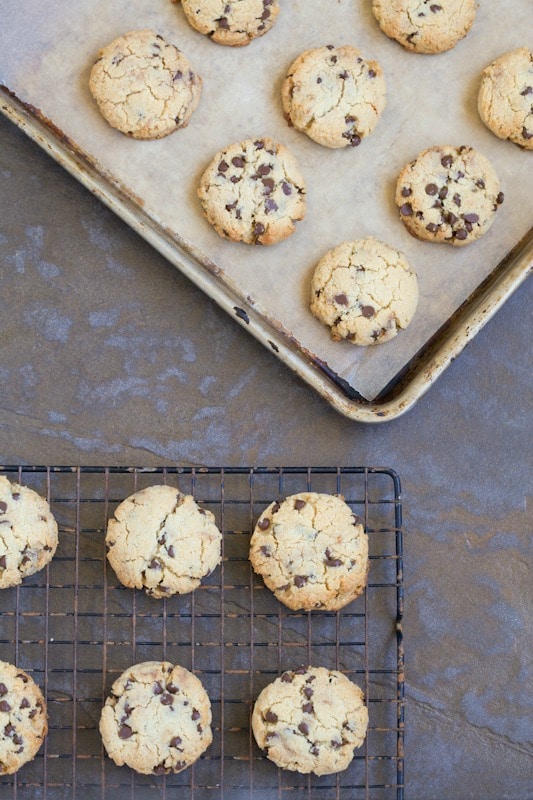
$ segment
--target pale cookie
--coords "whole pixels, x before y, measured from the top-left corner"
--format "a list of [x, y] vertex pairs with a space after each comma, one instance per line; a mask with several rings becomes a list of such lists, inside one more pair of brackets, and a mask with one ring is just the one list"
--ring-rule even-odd
[[409, 50], [425, 54], [436, 54], [453, 48], [469, 31], [473, 23], [476, 11], [476, 0], [373, 0], [372, 10], [383, 32]]
[[505, 53], [485, 68], [482, 75], [478, 98], [478, 109], [481, 118], [487, 127], [499, 138], [508, 139], [526, 149], [533, 150], [533, 52], [525, 46], [511, 52]]
[[188, 593], [197, 588], [203, 579], [212, 572], [221, 560], [221, 534], [214, 521], [214, 515], [208, 510], [200, 508], [191, 495], [185, 495], [170, 486], [156, 485], [144, 489], [130, 496], [118, 506], [112, 519], [108, 523], [106, 537], [108, 548], [107, 557], [119, 580], [126, 586], [145, 590], [148, 595], [159, 598]]
[[396, 203], [399, 207], [401, 219], [411, 234], [420, 239], [436, 242], [444, 242], [457, 246], [463, 246], [480, 238], [492, 225], [496, 211], [504, 198], [496, 172], [487, 158], [472, 148], [466, 146], [458, 147], [444, 145], [430, 148], [424, 151], [413, 161], [406, 165], [399, 175], [396, 188]]
[[279, 12], [278, 0], [181, 0], [184, 13], [190, 25], [199, 32], [206, 35], [219, 44], [231, 46], [241, 46], [248, 45], [251, 40], [267, 33], [273, 25]]
[[408, 326], [416, 310], [418, 299], [418, 283], [416, 275], [403, 254], [388, 245], [373, 238], [369, 238], [345, 242], [325, 254], [316, 267], [311, 284], [311, 311], [322, 322], [330, 327], [332, 338], [337, 341], [345, 339], [357, 345], [371, 345], [384, 343], [395, 337], [400, 330]]
[[257, 138], [233, 144], [218, 152], [202, 176], [198, 193], [205, 215], [218, 234], [226, 238], [251, 244], [272, 245], [290, 236], [295, 231], [295, 223], [303, 218], [305, 213], [305, 183], [295, 159], [285, 147], [269, 138]]
[[9, 663], [0, 661], [0, 775], [13, 774], [24, 764], [32, 760], [39, 750], [48, 730], [46, 707], [40, 688], [26, 672]]
[[212, 718], [210, 700], [200, 680], [185, 668], [165, 662], [152, 661], [136, 664], [125, 671], [112, 685], [111, 692], [102, 710], [99, 729], [107, 754], [118, 766], [127, 765], [138, 773], [160, 775], [180, 772], [193, 764], [212, 742], [211, 722]]
[[274, 594], [277, 599], [293, 610], [337, 610], [344, 607], [364, 591], [368, 573], [368, 538], [357, 518], [341, 496], [309, 492], [304, 492], [290, 496], [280, 503], [274, 501], [260, 516], [250, 541], [250, 558], [254, 571], [261, 575], [266, 585]]
[[41, 570], [53, 559], [58, 543], [58, 527], [47, 501], [30, 488], [11, 482], [4, 476], [0, 476], [0, 589], [19, 585], [23, 579]]
[[292, 64], [282, 86], [282, 103], [287, 120], [298, 130], [305, 133], [314, 141], [327, 147], [336, 148], [359, 145], [362, 139], [372, 132], [385, 106], [386, 98], [385, 81], [381, 67], [377, 62], [364, 60], [356, 48], [349, 46], [336, 47], [329, 45], [303, 52]]
[[192, 69], [188, 60], [179, 49], [151, 30], [136, 30], [119, 37], [101, 50], [91, 72], [89, 86], [102, 115], [110, 125], [123, 133], [136, 139], [159, 139], [186, 125], [199, 102], [203, 80]]
[[363, 745], [368, 725], [368, 714], [361, 689], [340, 672], [319, 667], [302, 667], [284, 673], [261, 691], [254, 706], [252, 718], [252, 729], [258, 746], [265, 751], [268, 758], [283, 769], [319, 775], [331, 774], [345, 770], [353, 759], [354, 749]]

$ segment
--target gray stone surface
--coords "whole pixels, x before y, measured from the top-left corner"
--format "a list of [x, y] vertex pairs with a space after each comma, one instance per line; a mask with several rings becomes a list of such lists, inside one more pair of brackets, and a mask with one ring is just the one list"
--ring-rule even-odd
[[0, 231], [0, 378], [0, 463], [156, 465], [377, 465], [393, 467], [402, 478], [405, 522], [407, 684], [406, 797], [415, 800], [497, 800], [533, 797], [531, 669], [532, 618], [531, 517], [527, 518], [526, 499], [531, 487], [531, 282], [521, 287], [408, 415], [383, 425], [367, 426], [345, 420], [6, 120], [0, 119], [1, 226]]

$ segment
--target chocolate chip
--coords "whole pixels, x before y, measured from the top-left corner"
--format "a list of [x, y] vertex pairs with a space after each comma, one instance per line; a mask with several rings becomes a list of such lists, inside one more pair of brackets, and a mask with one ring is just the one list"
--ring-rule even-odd
[[155, 766], [152, 772], [152, 774], [156, 775], [160, 775], [167, 774], [167, 768], [162, 764]]
[[533, 87], [529, 86], [527, 86], [524, 90], [520, 92], [521, 96], [526, 96], [529, 94], [533, 93]]
[[175, 550], [173, 546], [172, 545], [167, 548], [168, 557], [173, 558], [175, 557]]
[[306, 667], [302, 666], [301, 666], [294, 670], [294, 674], [297, 675], [304, 675], [308, 672], [307, 671]]
[[373, 317], [375, 314], [375, 310], [372, 306], [368, 305], [366, 305], [361, 307], [361, 312], [363, 316], [364, 317], [369, 319]]
[[229, 25], [228, 21], [226, 17], [222, 17], [220, 18], [215, 20], [218, 24], [219, 27], [223, 29], [229, 29]]
[[290, 683], [293, 681], [293, 677], [291, 673], [289, 672], [284, 672], [281, 676], [281, 681], [284, 682]]
[[327, 558], [324, 560], [324, 564], [328, 567], [339, 567], [343, 565], [343, 561], [341, 559], [335, 558]]
[[339, 749], [342, 745], [342, 743], [335, 740], [331, 740], [331, 746], [335, 749]]
[[14, 726], [10, 723], [9, 723], [5, 726], [4, 731], [4, 733], [8, 736], [15, 730]]
[[164, 689], [161, 683], [159, 681], [154, 684], [153, 689], [153, 693], [156, 695], [162, 694], [164, 691]]
[[219, 164], [218, 167], [218, 171], [223, 173], [227, 171], [229, 168], [229, 166], [226, 161], [222, 160]]
[[294, 507], [296, 510], [300, 510], [306, 506], [306, 501], [304, 501], [300, 499], [296, 499], [294, 503]]
[[271, 178], [262, 178], [262, 183], [265, 189], [265, 194], [269, 194], [273, 191], [275, 187], [275, 183], [273, 179]]
[[306, 576], [297, 575], [294, 579], [294, 584], [297, 588], [301, 588], [306, 585], [308, 581], [308, 577]]
[[349, 75], [347, 71], [345, 69], [343, 72], [339, 73], [338, 77], [343, 80], [345, 80], [349, 78]]
[[183, 76], [183, 74], [181, 70], [177, 70], [174, 75], [174, 76], [173, 80], [178, 80], [182, 78]]
[[430, 6], [430, 10], [434, 13], [438, 12], [438, 11], [442, 10], [442, 7], [440, 5], [434, 4]]
[[270, 525], [270, 521], [266, 516], [258, 521], [257, 525], [260, 530], [267, 530]]
[[471, 223], [475, 223], [479, 221], [479, 217], [477, 214], [473, 213], [470, 213], [463, 215], [463, 219], [467, 222]]
[[302, 709], [304, 713], [308, 713], [310, 714], [314, 712], [314, 707], [312, 702], [309, 702], [302, 705]]
[[499, 192], [496, 199], [496, 203], [499, 205], [501, 205], [502, 204], [504, 200], [504, 196], [503, 192]]
[[361, 137], [357, 133], [353, 132], [346, 132], [342, 134], [342, 138], [346, 138], [350, 143], [350, 145], [354, 147], [359, 145], [361, 142]]
[[454, 194], [453, 198], [453, 202], [459, 207], [461, 206], [461, 198], [459, 194]]
[[258, 222], [259, 223], [255, 223], [253, 230], [254, 234], [258, 236], [264, 233], [265, 232], [265, 228], [263, 224]]
[[317, 745], [313, 745], [310, 749], [310, 754], [315, 755], [313, 756], [318, 756], [320, 751]]
[[20, 499], [20, 492], [13, 492], [12, 495], [13, 500], [17, 501], [18, 500]]
[[522, 129], [522, 137], [527, 140], [533, 138], [533, 133], [531, 132], [524, 126]]
[[173, 738], [172, 738], [169, 744], [170, 747], [177, 748], [182, 742], [182, 741], [181, 737], [177, 736]]
[[376, 76], [376, 72], [372, 69], [369, 69], [368, 71], [368, 75], [370, 78], [374, 78]]
[[441, 165], [445, 168], [450, 168], [453, 162], [453, 158], [450, 154], [443, 156], [441, 159]]
[[272, 738], [276, 738], [278, 736], [277, 732], [273, 731], [269, 731], [268, 733], [267, 731], [266, 738], [267, 740]]
[[334, 49], [334, 45], [329, 44], [325, 47], [329, 50], [333, 50]]
[[29, 700], [25, 697], [21, 700], [20, 709], [30, 708], [30, 704]]
[[292, 189], [291, 185], [286, 182], [282, 182], [281, 186], [282, 186], [283, 193], [288, 196], [292, 194]]
[[14, 735], [12, 740], [15, 745], [19, 745], [23, 744], [23, 740], [21, 736], [19, 735]]
[[278, 721], [278, 717], [273, 711], [269, 710], [264, 714], [264, 720], [267, 722], [271, 723], [275, 723]]
[[409, 203], [404, 203], [400, 208], [400, 213], [404, 216], [411, 216], [413, 213], [412, 205]]
[[440, 200], [444, 200], [447, 196], [448, 192], [448, 188], [449, 187], [445, 186], [440, 189], [438, 196]]
[[162, 705], [168, 706], [173, 704], [174, 700], [173, 696], [169, 693], [165, 693], [161, 695], [160, 701]]
[[278, 210], [278, 206], [276, 202], [272, 199], [271, 200], [270, 198], [266, 200], [265, 205], [265, 213], [269, 213], [270, 211], [274, 211]]
[[232, 163], [235, 167], [239, 168], [243, 168], [245, 163], [243, 157], [239, 156], [236, 156], [232, 158]]
[[271, 512], [272, 514], [277, 513], [278, 510], [279, 512], [280, 506], [280, 505], [277, 501], [273, 506]]
[[314, 694], [314, 690], [310, 687], [304, 687], [303, 692], [307, 699], [310, 699], [313, 694]]
[[257, 169], [257, 171], [260, 176], [264, 176], [268, 174], [271, 170], [271, 166], [268, 164], [260, 164]]
[[477, 186], [482, 189], [486, 188], [485, 187], [485, 182], [482, 180], [484, 179], [480, 179], [476, 180], [476, 186]]
[[401, 194], [403, 197], [407, 197], [411, 195], [412, 193], [412, 189], [408, 187], [404, 186], [403, 188], [402, 186]]
[[270, 548], [264, 545], [260, 547], [260, 552], [266, 557], [270, 557], [271, 555], [271, 553]]
[[123, 739], [127, 739], [131, 737], [133, 733], [133, 732], [132, 728], [127, 725], [122, 725], [119, 729], [118, 734], [119, 738]]
[[238, 176], [234, 175], [230, 177], [230, 181], [235, 184], [236, 183], [240, 181], [242, 179]]
[[161, 569], [162, 567], [160, 563], [157, 559], [152, 559], [149, 566], [150, 569], [157, 570]]
[[468, 234], [466, 230], [464, 229], [460, 229], [455, 232], [455, 238], [456, 238], [460, 240], [464, 240], [467, 238]]
[[458, 220], [458, 217], [451, 212], [448, 212], [445, 217], [445, 218], [448, 223], [449, 224], [453, 226]]
[[259, 150], [263, 149], [265, 145], [263, 140], [256, 140], [255, 142], [254, 140], [254, 145], [257, 150]]
[[345, 293], [341, 293], [334, 296], [334, 302], [335, 302], [340, 305], [347, 306], [348, 304], [348, 299]]
[[438, 187], [435, 183], [430, 183], [426, 185], [425, 190], [426, 194], [431, 195], [436, 195], [438, 192]]
[[6, 512], [7, 508], [7, 503], [3, 502], [5, 501], [0, 501], [0, 513], [2, 514]]
[[333, 65], [337, 63], [338, 59], [336, 55], [333, 55], [330, 60], [330, 63]]
[[11, 709], [11, 706], [7, 701], [3, 700], [4, 701], [0, 701], [0, 712], [8, 713]]
[[317, 76], [316, 83], [319, 84], [322, 82], [322, 78], [319, 76], [318, 78]]
[[309, 726], [304, 722], [303, 722], [298, 725], [298, 730], [303, 734], [306, 736], [309, 734]]
[[191, 719], [194, 721], [198, 720], [200, 717], [201, 716], [199, 711], [195, 708], [192, 713], [191, 715]]
[[0, 697], [3, 696], [8, 693], [8, 690], [5, 684], [4, 683], [0, 683]]
[[426, 229], [431, 233], [435, 233], [437, 232], [439, 228], [438, 224], [433, 223], [429, 223], [426, 225]]

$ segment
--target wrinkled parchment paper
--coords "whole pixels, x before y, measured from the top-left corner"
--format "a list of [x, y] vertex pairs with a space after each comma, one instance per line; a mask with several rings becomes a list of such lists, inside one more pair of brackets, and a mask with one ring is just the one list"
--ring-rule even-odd
[[[533, 155], [490, 134], [477, 115], [477, 94], [481, 70], [501, 53], [525, 45], [532, 19], [530, 3], [519, 0], [497, 3], [481, 0], [472, 30], [453, 50], [434, 56], [411, 54], [381, 32], [371, 12], [371, 0], [280, 0], [281, 12], [272, 30], [243, 49], [219, 46], [189, 27], [180, 6], [165, 0], [76, 0], [75, 4], [47, 0], [22, 0], [3, 4], [0, 27], [0, 81], [25, 102], [33, 104], [145, 204], [143, 209], [217, 265], [259, 311], [278, 321], [306, 349], [313, 352], [367, 399], [373, 399], [527, 231], [532, 221]], [[386, 345], [363, 348], [331, 341], [328, 330], [309, 313], [309, 284], [315, 265], [324, 253], [342, 241], [372, 235], [403, 251], [419, 275], [420, 295], [419, 309], [410, 327]], [[112, 129], [101, 117], [88, 88], [89, 72], [100, 48], [125, 31], [150, 27], [183, 50], [204, 81], [202, 99], [187, 128], [158, 141], [134, 141]], [[307, 214], [291, 238], [270, 248], [249, 246], [222, 240], [204, 219], [196, 194], [199, 178], [216, 151], [234, 141], [267, 135], [287, 145], [296, 156], [307, 183]], [[490, 231], [479, 241], [462, 248], [419, 242], [406, 233], [394, 204], [394, 187], [399, 170], [427, 146], [447, 144], [475, 146], [494, 163], [506, 198]], [[282, 116], [280, 86], [290, 64], [304, 49], [329, 44], [354, 44], [366, 58], [380, 61], [387, 81], [387, 107], [373, 134], [356, 147], [329, 151], [289, 127]]]

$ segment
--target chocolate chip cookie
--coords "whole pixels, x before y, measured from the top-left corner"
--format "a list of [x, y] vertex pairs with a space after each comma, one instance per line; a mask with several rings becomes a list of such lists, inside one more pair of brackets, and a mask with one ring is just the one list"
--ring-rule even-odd
[[20, 584], [23, 579], [41, 570], [53, 559], [58, 543], [58, 527], [47, 501], [30, 488], [11, 482], [4, 476], [0, 476], [0, 589], [11, 587]]
[[386, 342], [395, 337], [400, 329], [406, 328], [412, 320], [418, 301], [418, 283], [416, 274], [401, 252], [369, 236], [368, 238], [345, 242], [325, 254], [316, 267], [312, 280], [311, 312], [330, 328], [332, 338], [337, 341], [344, 339], [356, 345], [372, 345]]
[[155, 485], [142, 490], [130, 496], [117, 507], [113, 518], [109, 520], [106, 533], [107, 557], [119, 580], [126, 586], [133, 588], [144, 588], [147, 594], [159, 598], [188, 593], [197, 588], [203, 579], [214, 570], [221, 560], [221, 534], [214, 521], [214, 515], [208, 510], [199, 507], [192, 496], [183, 494], [171, 486]]
[[458, 246], [463, 246], [480, 238], [492, 225], [496, 212], [504, 198], [496, 172], [485, 156], [468, 146], [456, 147], [449, 145], [432, 147], [422, 152], [418, 157], [403, 168], [397, 182], [395, 199], [400, 211], [400, 217], [410, 233], [420, 239], [436, 242], [443, 242]]
[[255, 703], [252, 718], [252, 729], [258, 746], [265, 751], [268, 758], [283, 769], [319, 775], [331, 774], [345, 770], [353, 759], [354, 749], [363, 745], [368, 725], [368, 714], [361, 689], [340, 672], [319, 667], [303, 667], [287, 671], [262, 690]]
[[475, 18], [476, 0], [373, 0], [372, 10], [383, 32], [388, 36], [397, 41], [408, 50], [425, 54], [436, 54], [453, 48], [469, 31]]
[[296, 160], [287, 148], [269, 138], [256, 138], [233, 144], [218, 152], [202, 176], [198, 193], [205, 215], [218, 234], [226, 238], [251, 244], [272, 245], [290, 236], [295, 231], [295, 223], [303, 218], [305, 213], [305, 184]]
[[247, 45], [254, 39], [267, 33], [273, 25], [279, 12], [279, 5], [278, 0], [181, 0], [183, 10], [190, 25], [199, 32], [206, 35], [219, 44], [233, 46], [242, 46]]
[[487, 127], [499, 138], [508, 139], [529, 151], [533, 149], [533, 52], [526, 46], [502, 55], [484, 69], [478, 95], [478, 108], [480, 116]]
[[168, 663], [154, 661], [139, 663], [129, 668], [114, 682], [101, 714], [100, 731], [107, 754], [118, 766], [127, 765], [138, 773], [161, 775], [180, 772], [193, 764], [212, 742], [210, 700], [200, 680], [185, 668]]
[[364, 591], [368, 573], [368, 538], [354, 513], [341, 496], [310, 492], [304, 492], [287, 497], [283, 502], [274, 502], [262, 513], [255, 527], [250, 544], [250, 558], [254, 571], [261, 575], [266, 585], [280, 601], [293, 610], [309, 610], [313, 609], [336, 610], [341, 609]]
[[362, 139], [372, 132], [385, 106], [386, 98], [385, 80], [380, 65], [375, 61], [365, 61], [356, 48], [349, 46], [336, 47], [328, 45], [303, 52], [292, 64], [282, 86], [282, 100], [285, 116], [296, 129], [307, 134], [315, 142], [330, 148], [353, 147], [358, 146]]
[[101, 50], [91, 71], [89, 87], [102, 115], [112, 127], [136, 139], [158, 139], [186, 126], [199, 101], [203, 81], [196, 73], [183, 53], [176, 47], [151, 30], [136, 30], [119, 37]]
[[0, 661], [0, 775], [13, 774], [23, 765], [35, 757], [47, 733], [48, 728], [45, 702], [40, 689], [28, 674], [10, 663]]

